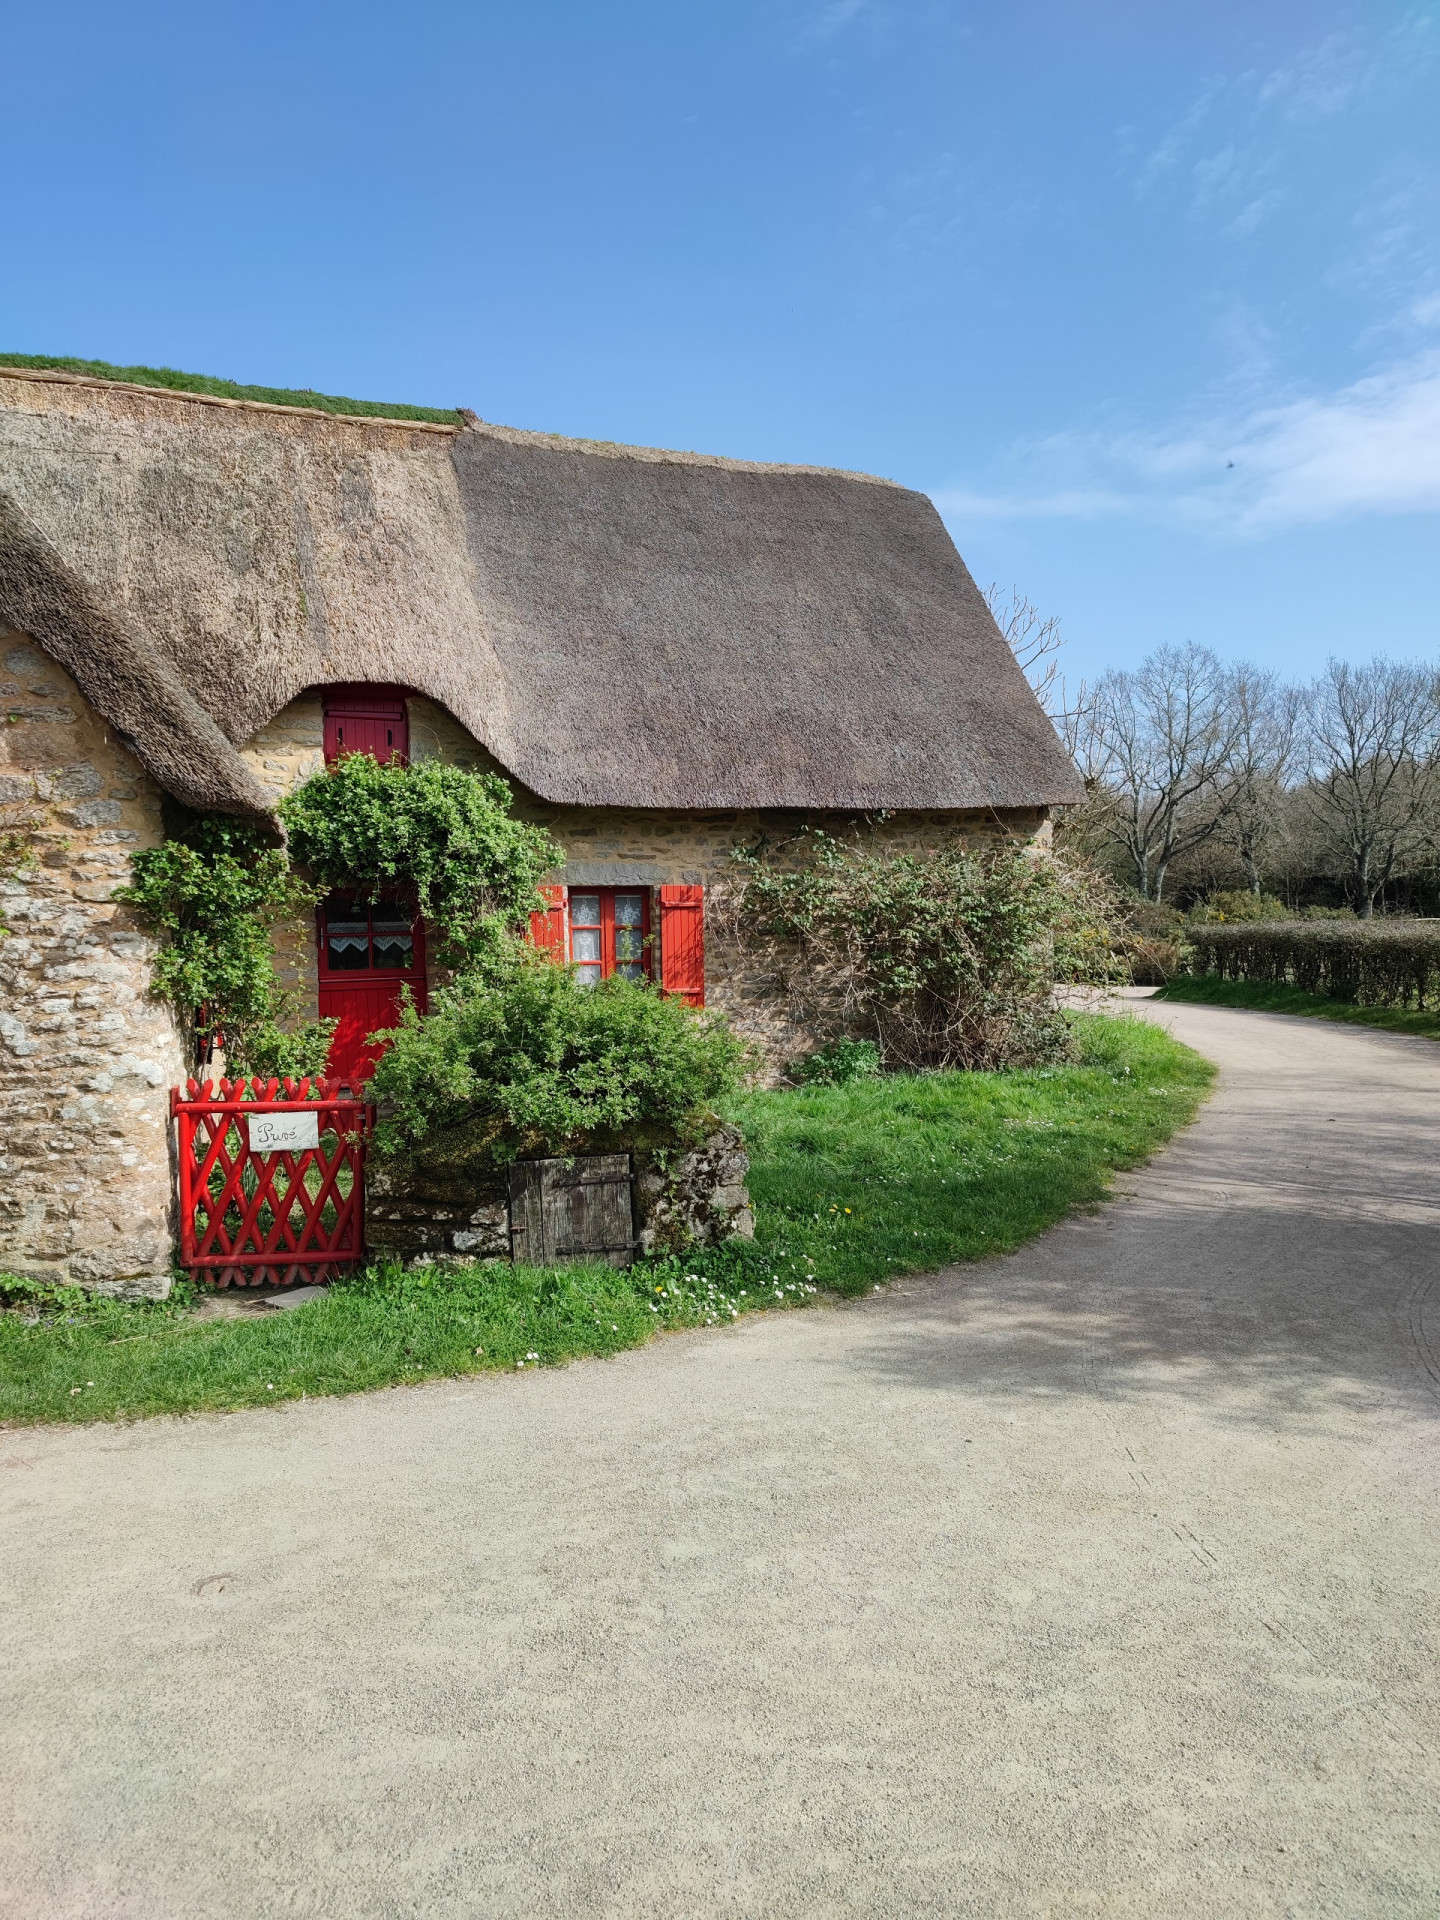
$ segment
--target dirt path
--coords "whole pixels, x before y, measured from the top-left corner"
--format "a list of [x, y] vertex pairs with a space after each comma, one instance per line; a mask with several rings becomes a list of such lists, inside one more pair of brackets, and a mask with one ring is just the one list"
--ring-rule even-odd
[[1245, 1915], [1432, 1916], [1440, 1911], [1440, 1268], [1440, 1046], [1273, 1016], [1177, 1007], [1153, 1011], [1225, 1069], [1203, 1118], [1099, 1217], [1067, 1224], [1015, 1257], [906, 1284], [859, 1306], [779, 1316], [552, 1373], [439, 1385], [197, 1420], [0, 1436], [0, 1912], [30, 1920], [61, 1916], [647, 1916]]

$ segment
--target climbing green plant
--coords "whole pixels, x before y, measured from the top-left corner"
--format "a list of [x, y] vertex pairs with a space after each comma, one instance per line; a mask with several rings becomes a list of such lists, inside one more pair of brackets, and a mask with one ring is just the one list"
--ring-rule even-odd
[[275, 924], [310, 908], [318, 895], [294, 871], [288, 856], [258, 825], [227, 815], [177, 815], [163, 844], [132, 856], [132, 881], [116, 893], [161, 940], [152, 975], [152, 990], [172, 1003], [183, 1027], [193, 1028], [197, 1060], [202, 1061], [222, 1035], [229, 1069], [268, 1075], [317, 1073], [323, 1069], [334, 1021], [299, 1021], [294, 1000], [279, 984], [272, 955]]
[[524, 927], [541, 875], [564, 858], [549, 835], [510, 816], [510, 789], [503, 780], [431, 761], [410, 769], [354, 754], [306, 782], [279, 807], [290, 845], [279, 847], [262, 826], [227, 815], [175, 814], [163, 844], [133, 856], [131, 883], [116, 892], [162, 940], [153, 971], [153, 990], [171, 1002], [184, 1025], [193, 1026], [199, 1060], [222, 1035], [229, 1067], [263, 1075], [317, 1073], [323, 1068], [335, 1022], [300, 1020], [294, 996], [282, 990], [274, 966], [274, 927], [307, 911], [330, 889], [342, 887], [378, 895], [389, 887], [403, 888], [436, 931], [441, 961], [456, 967], [504, 953]]
[[387, 888], [404, 887], [438, 936], [439, 959], [456, 968], [498, 951], [525, 926], [529, 912], [539, 904], [537, 885], [544, 872], [563, 863], [563, 853], [544, 830], [513, 818], [510, 788], [504, 779], [431, 760], [414, 765], [380, 764], [367, 755], [354, 754], [310, 778], [280, 805], [294, 860], [309, 871], [320, 888], [353, 888], [377, 897]]
[[[34, 822], [31, 810], [18, 807], [0, 808], [0, 882], [12, 880], [37, 865], [32, 832]], [[0, 900], [0, 940], [4, 940], [11, 932]]]

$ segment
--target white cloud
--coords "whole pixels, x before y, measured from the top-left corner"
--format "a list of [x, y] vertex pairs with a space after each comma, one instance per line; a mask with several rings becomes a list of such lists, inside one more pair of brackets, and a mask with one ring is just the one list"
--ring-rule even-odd
[[1380, 35], [1332, 34], [1267, 74], [1254, 69], [1206, 82], [1184, 114], [1157, 139], [1137, 170], [1136, 191], [1143, 197], [1173, 185], [1187, 193], [1191, 217], [1235, 238], [1247, 238], [1287, 200], [1277, 186], [1337, 138], [1332, 122], [1343, 116], [1386, 114], [1403, 119], [1414, 114], [1413, 90], [1426, 83], [1440, 51], [1433, 8], [1421, 2], [1394, 28]]
[[1440, 512], [1440, 351], [1434, 351], [1368, 376], [1336, 392], [1262, 407], [1233, 418], [1214, 418], [1169, 436], [1057, 436], [1032, 451], [1029, 461], [1048, 476], [1033, 492], [1002, 494], [944, 489], [935, 496], [940, 509], [959, 518], [1130, 518], [1160, 521], [1233, 536], [1258, 537], [1301, 525], [1318, 525], [1373, 514]]
[[1257, 98], [1263, 106], [1278, 106], [1289, 119], [1320, 119], [1344, 110], [1356, 95], [1384, 73], [1395, 56], [1395, 33], [1386, 35], [1372, 54], [1350, 37], [1335, 33], [1269, 75], [1258, 87]]
[[1251, 496], [1241, 515], [1241, 525], [1260, 532], [1286, 525], [1327, 522], [1360, 514], [1440, 511], [1440, 352], [1361, 380], [1331, 397], [1306, 399], [1259, 415], [1251, 421], [1235, 455], [1237, 469], [1245, 474], [1242, 490]]
[[801, 23], [798, 36], [802, 43], [824, 42], [833, 38], [865, 16], [874, 16], [880, 11], [875, 0], [823, 0], [821, 4], [810, 9]]

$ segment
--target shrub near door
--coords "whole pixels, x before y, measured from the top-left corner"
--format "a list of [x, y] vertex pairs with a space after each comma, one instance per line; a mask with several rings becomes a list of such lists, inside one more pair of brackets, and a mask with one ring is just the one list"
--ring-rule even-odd
[[[519, 1161], [599, 1153], [631, 1155], [643, 1192], [637, 1236], [669, 1235], [746, 1230], [749, 1206], [734, 1176], [738, 1137], [716, 1147], [715, 1109], [734, 1094], [747, 1055], [721, 1020], [617, 976], [586, 986], [535, 949], [513, 948], [500, 953], [436, 995], [429, 1016], [404, 1009], [394, 1043], [377, 1067], [372, 1090], [382, 1106], [369, 1216], [372, 1245], [409, 1258], [443, 1253], [486, 1258], [509, 1253], [505, 1171]], [[713, 1168], [718, 1209], [700, 1213], [681, 1199], [676, 1180], [701, 1178], [697, 1155]]]

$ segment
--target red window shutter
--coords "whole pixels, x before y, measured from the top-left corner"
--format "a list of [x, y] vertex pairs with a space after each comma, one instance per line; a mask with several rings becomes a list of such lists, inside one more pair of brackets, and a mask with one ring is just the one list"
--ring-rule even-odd
[[567, 960], [565, 918], [565, 888], [558, 886], [542, 886], [539, 891], [549, 904], [547, 910], [532, 912], [530, 919], [530, 937], [532, 944], [561, 965]]
[[705, 1002], [704, 937], [704, 890], [700, 886], [672, 885], [658, 888], [660, 908], [661, 983], [665, 992], [683, 998], [692, 1006], [703, 1007]]
[[363, 688], [327, 689], [323, 696], [324, 726], [324, 754], [328, 765], [347, 753], [367, 753], [384, 765], [392, 760], [408, 764], [408, 716], [404, 698], [388, 697], [391, 690], [382, 688], [372, 693]]

